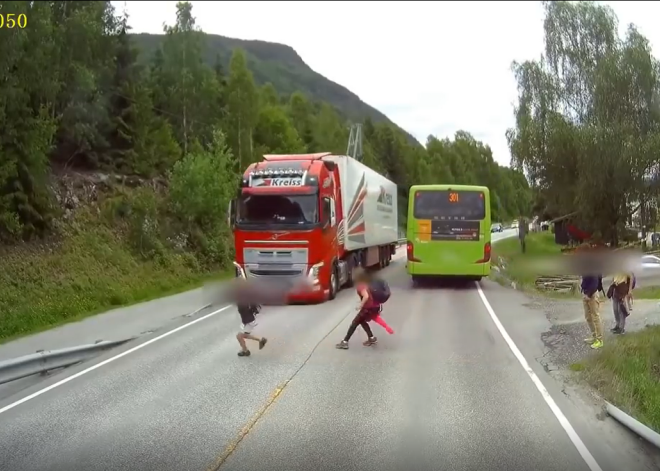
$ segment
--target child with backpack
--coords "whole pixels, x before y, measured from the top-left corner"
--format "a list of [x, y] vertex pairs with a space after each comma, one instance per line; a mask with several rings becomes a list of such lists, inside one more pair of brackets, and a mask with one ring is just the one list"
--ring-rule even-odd
[[339, 349], [349, 349], [348, 343], [358, 326], [361, 326], [367, 335], [367, 340], [362, 344], [366, 346], [376, 345], [377, 341], [368, 323], [374, 321], [385, 328], [390, 333], [394, 332], [385, 322], [380, 315], [382, 308], [382, 304], [388, 300], [390, 295], [390, 291], [389, 287], [385, 281], [380, 279], [374, 279], [363, 269], [357, 268], [354, 273], [354, 280], [356, 283], [356, 289], [360, 299], [360, 303], [357, 308], [358, 313], [351, 323], [344, 339], [335, 346]]

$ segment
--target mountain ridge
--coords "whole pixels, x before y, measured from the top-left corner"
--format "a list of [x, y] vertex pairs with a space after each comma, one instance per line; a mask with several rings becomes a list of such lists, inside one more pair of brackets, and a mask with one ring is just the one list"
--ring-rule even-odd
[[[365, 102], [356, 94], [344, 86], [329, 79], [311, 68], [302, 58], [293, 47], [285, 44], [260, 40], [246, 40], [205, 33], [206, 42], [203, 57], [206, 64], [213, 67], [218, 57], [223, 67], [227, 70], [234, 49], [239, 48], [245, 51], [248, 66], [252, 72], [256, 83], [260, 86], [270, 82], [280, 94], [287, 96], [296, 91], [301, 91], [311, 99], [330, 103], [345, 117], [355, 121], [361, 121], [368, 117], [373, 121], [391, 123], [403, 131], [412, 143], [421, 145], [411, 134], [399, 126], [383, 113]], [[140, 61], [147, 62], [152, 58], [165, 35], [145, 33], [130, 33], [140, 53]]]

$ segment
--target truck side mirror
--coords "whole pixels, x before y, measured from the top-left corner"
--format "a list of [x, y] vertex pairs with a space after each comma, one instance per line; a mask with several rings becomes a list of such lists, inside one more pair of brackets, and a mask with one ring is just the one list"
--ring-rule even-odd
[[227, 223], [228, 227], [233, 228], [235, 222], [236, 210], [236, 199], [231, 199], [228, 205], [227, 216]]
[[325, 229], [331, 222], [331, 205], [330, 200], [329, 198], [325, 198], [323, 199], [322, 210], [322, 225]]
[[334, 200], [330, 200], [330, 223], [331, 227], [335, 227], [336, 223], [336, 215], [335, 204]]

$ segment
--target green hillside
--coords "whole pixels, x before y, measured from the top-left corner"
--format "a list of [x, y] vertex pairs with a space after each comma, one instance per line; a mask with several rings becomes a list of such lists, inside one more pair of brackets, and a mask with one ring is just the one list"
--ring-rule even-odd
[[[255, 40], [243, 40], [205, 33], [206, 46], [203, 53], [204, 62], [212, 68], [218, 61], [227, 70], [234, 50], [240, 49], [245, 52], [248, 65], [253, 74], [255, 82], [260, 86], [271, 82], [280, 95], [288, 96], [295, 92], [301, 92], [313, 100], [332, 104], [344, 117], [354, 121], [362, 121], [369, 116], [374, 122], [392, 123], [390, 119], [381, 112], [367, 104], [351, 91], [316, 72], [307, 65], [292, 47], [281, 44]], [[140, 62], [149, 63], [156, 52], [160, 48], [165, 35], [141, 34], [132, 34], [133, 41], [140, 51]], [[404, 131], [411, 141], [417, 142], [413, 136]]]

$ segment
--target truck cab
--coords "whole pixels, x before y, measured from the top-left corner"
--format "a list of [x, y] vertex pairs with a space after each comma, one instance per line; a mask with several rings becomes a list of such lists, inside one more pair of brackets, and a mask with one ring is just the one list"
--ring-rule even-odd
[[358, 266], [380, 268], [388, 266], [396, 249], [398, 234], [396, 195], [396, 184], [349, 156], [339, 156], [328, 153], [265, 156], [262, 162], [251, 164], [243, 175], [237, 197], [230, 205], [229, 222], [234, 234], [236, 275], [242, 277], [260, 278], [284, 283], [291, 287], [290, 301], [317, 302], [334, 298], [342, 286], [351, 284], [353, 269]]
[[232, 203], [231, 213], [236, 253], [234, 262], [238, 276], [260, 278], [282, 282], [292, 286], [306, 286], [303, 291], [292, 294], [292, 298], [320, 301], [328, 297], [333, 298], [339, 288], [335, 273], [332, 269], [338, 255], [337, 238], [337, 210], [339, 194], [337, 190], [336, 166], [333, 162], [321, 160], [328, 153], [295, 155], [265, 155], [264, 161], [250, 165], [243, 175], [237, 197]]

